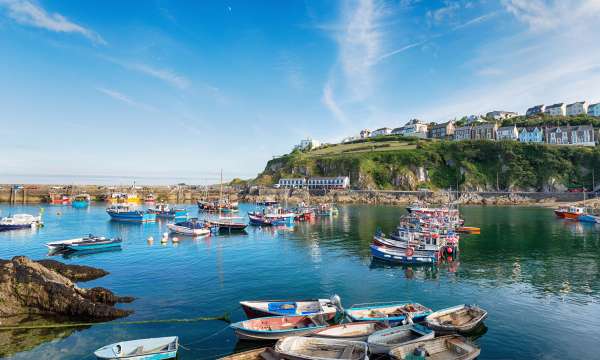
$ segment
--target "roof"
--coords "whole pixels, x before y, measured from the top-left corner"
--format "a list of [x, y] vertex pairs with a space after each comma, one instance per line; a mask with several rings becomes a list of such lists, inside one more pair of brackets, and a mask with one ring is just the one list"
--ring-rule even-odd
[[593, 107], [600, 106], [600, 103], [592, 103], [594, 104], [590, 104], [589, 107]]
[[283, 180], [305, 180], [305, 178], [281, 178], [280, 181]]
[[541, 131], [543, 130], [539, 127], [520, 127], [522, 128], [518, 128], [518, 129], [520, 132], [525, 130], [529, 132], [536, 131], [534, 130]]
[[377, 129], [373, 132], [387, 130], [391, 130], [391, 129], [387, 127], [385, 127]]
[[586, 103], [588, 101], [578, 101], [580, 102], [576, 102], [566, 105], [569, 107], [575, 105], [577, 105], [581, 104], [582, 105]]
[[309, 182], [311, 180], [322, 180], [339, 179], [343, 179], [350, 178], [347, 176], [338, 176], [334, 177], [313, 177], [309, 178]]
[[544, 104], [540, 104], [542, 105], [536, 105], [529, 108], [528, 111], [531, 110], [542, 109], [540, 108], [544, 107]]
[[431, 125], [430, 129], [434, 129], [443, 128], [447, 127], [451, 122], [452, 121], [448, 121], [448, 122]]
[[498, 131], [507, 130], [512, 130], [517, 127], [516, 126], [516, 125], [511, 125], [513, 126], [508, 126], [500, 127], [499, 126]]
[[554, 104], [546, 107], [546, 109], [558, 108], [564, 106], [564, 103], [556, 103], [558, 104]]

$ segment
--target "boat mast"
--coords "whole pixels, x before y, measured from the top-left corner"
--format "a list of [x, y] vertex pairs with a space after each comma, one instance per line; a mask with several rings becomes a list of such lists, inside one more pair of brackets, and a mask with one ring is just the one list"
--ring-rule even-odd
[[223, 172], [221, 168], [220, 177], [220, 192], [218, 204], [219, 214], [219, 218], [221, 218], [221, 210], [222, 202], [223, 184]]

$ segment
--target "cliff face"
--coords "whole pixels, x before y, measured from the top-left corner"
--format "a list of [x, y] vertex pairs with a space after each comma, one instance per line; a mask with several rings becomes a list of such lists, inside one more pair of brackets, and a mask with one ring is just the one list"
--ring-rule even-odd
[[315, 156], [310, 152], [295, 152], [281, 158], [271, 160], [257, 180], [262, 184], [275, 183], [280, 177], [317, 176], [350, 176], [352, 187], [360, 189], [379, 189], [414, 190], [425, 187], [435, 189], [455, 188], [459, 186], [461, 190], [476, 191], [563, 191], [568, 188], [583, 187], [590, 189], [595, 178], [595, 168], [600, 168], [600, 150], [596, 148], [567, 146], [557, 146], [489, 141], [421, 141], [415, 149], [364, 152], [349, 154], [332, 152], [326, 156]]
[[7, 317], [25, 314], [37, 314], [62, 315], [78, 319], [109, 320], [129, 315], [131, 311], [114, 308], [116, 302], [131, 302], [133, 298], [116, 296], [109, 290], [102, 288], [83, 289], [77, 286], [73, 281], [80, 281], [91, 280], [107, 273], [103, 271], [89, 267], [65, 265], [54, 261], [46, 261], [36, 262], [26, 257], [18, 256], [10, 260], [0, 260], [0, 317]]

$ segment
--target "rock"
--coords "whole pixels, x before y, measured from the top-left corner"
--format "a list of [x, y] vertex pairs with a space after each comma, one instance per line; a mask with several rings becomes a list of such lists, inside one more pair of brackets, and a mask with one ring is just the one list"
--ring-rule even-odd
[[[0, 316], [5, 317], [26, 314], [60, 315], [78, 319], [101, 320], [110, 320], [130, 315], [132, 311], [115, 308], [111, 306], [118, 302], [128, 302], [134, 299], [128, 297], [118, 297], [108, 290], [101, 288], [86, 289], [80, 288], [69, 278], [77, 279], [97, 277], [102, 270], [86, 267], [80, 267], [54, 262], [41, 261], [37, 262], [23, 256], [17, 256], [10, 260], [0, 260]], [[50, 269], [43, 264], [49, 264]]]
[[103, 270], [87, 266], [77, 265], [66, 265], [60, 262], [55, 260], [46, 259], [35, 261], [38, 263], [51, 270], [53, 270], [62, 275], [75, 282], [82, 281], [89, 281], [94, 280], [100, 278], [109, 274], [109, 273]]

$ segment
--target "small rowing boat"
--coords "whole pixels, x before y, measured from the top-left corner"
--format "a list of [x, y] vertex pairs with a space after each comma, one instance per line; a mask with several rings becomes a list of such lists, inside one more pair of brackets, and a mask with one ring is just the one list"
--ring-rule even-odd
[[93, 241], [101, 241], [110, 240], [105, 237], [95, 236], [89, 233], [87, 236], [79, 238], [49, 242], [45, 244], [49, 249], [54, 251], [67, 250], [68, 246], [79, 243]]
[[334, 318], [338, 310], [341, 306], [339, 296], [335, 295], [330, 299], [287, 300], [269, 300], [247, 301], [241, 301], [240, 304], [246, 315], [249, 319], [272, 316], [285, 315], [322, 315], [326, 320], [330, 320]]
[[432, 312], [429, 308], [417, 303], [405, 302], [394, 302], [392, 303], [376, 304], [354, 305], [350, 308], [345, 310], [345, 314], [353, 321], [378, 321], [382, 322], [386, 321], [395, 324], [401, 323], [407, 319], [408, 315], [415, 321], [421, 321]]
[[481, 324], [487, 316], [487, 311], [486, 311], [475, 305], [471, 305], [463, 304], [434, 312], [428, 315], [425, 320], [426, 325], [438, 333], [452, 333], [454, 332], [467, 333], [471, 331]]
[[302, 337], [294, 336], [279, 340], [273, 349], [283, 358], [291, 360], [324, 360], [328, 359], [351, 360], [368, 360], [368, 353], [367, 344], [363, 342], [311, 337]]
[[589, 214], [582, 214], [578, 216], [578, 221], [582, 222], [591, 223], [600, 223], [600, 217], [595, 215]]
[[400, 248], [371, 244], [370, 246], [372, 255], [374, 258], [390, 262], [405, 264], [432, 264], [437, 263], [439, 256], [439, 251], [427, 251], [416, 250], [412, 247], [408, 247], [404, 249]]
[[281, 358], [276, 354], [272, 348], [266, 347], [261, 348], [255, 349], [242, 352], [236, 353], [223, 357], [219, 358], [218, 360], [277, 360]]
[[425, 327], [419, 324], [408, 324], [378, 331], [369, 336], [367, 341], [370, 353], [373, 354], [387, 354], [392, 348], [403, 345], [424, 340], [433, 339], [435, 334], [432, 330]]
[[192, 236], [203, 236], [210, 235], [211, 232], [210, 227], [206, 222], [200, 221], [196, 218], [189, 219], [191, 220], [180, 222], [167, 224], [167, 226], [170, 231], [171, 232], [183, 235]]
[[153, 209], [149, 209], [148, 212], [155, 214], [157, 218], [169, 219], [182, 218], [187, 217], [188, 213], [186, 209], [180, 208], [171, 208], [168, 204], [164, 203], [157, 203]]
[[424, 341], [421, 341], [399, 346], [392, 349], [389, 353], [390, 357], [398, 360], [421, 359], [456, 360], [470, 360], [475, 359], [480, 355], [480, 350], [477, 346], [460, 336], [456, 335], [444, 336]]
[[294, 335], [299, 336], [306, 335], [318, 330], [326, 327], [327, 323], [317, 317], [299, 315], [295, 316], [276, 316], [252, 319], [239, 322], [229, 325], [233, 329], [238, 338], [249, 340], [275, 340]]
[[389, 328], [384, 323], [375, 321], [366, 321], [362, 322], [348, 323], [330, 326], [321, 330], [315, 331], [310, 335], [316, 337], [334, 339], [356, 341], [366, 341], [370, 335], [378, 331]]
[[109, 239], [111, 238], [85, 238], [80, 241], [69, 243], [65, 245], [67, 250], [75, 251], [79, 251], [102, 250], [112, 248], [117, 248], [121, 247], [122, 240], [119, 238]]
[[98, 359], [108, 359], [113, 360], [117, 359], [138, 360], [154, 360], [171, 359], [176, 357], [179, 345], [177, 336], [168, 337], [152, 338], [119, 342], [105, 346], [95, 351], [94, 354]]
[[456, 231], [460, 233], [475, 234], [480, 234], [481, 229], [479, 227], [461, 226], [456, 229]]

